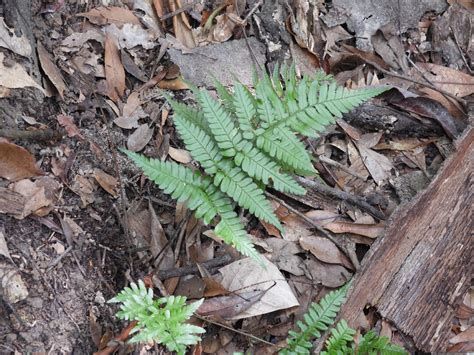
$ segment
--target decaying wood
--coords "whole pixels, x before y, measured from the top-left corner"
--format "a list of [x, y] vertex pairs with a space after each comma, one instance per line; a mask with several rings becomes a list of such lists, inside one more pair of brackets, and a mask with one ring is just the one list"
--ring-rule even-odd
[[25, 204], [25, 200], [24, 196], [8, 188], [0, 187], [0, 213], [10, 214], [16, 218], [21, 218], [23, 213]]
[[341, 312], [340, 317], [346, 319], [351, 326], [356, 327], [358, 318], [365, 307], [373, 305], [383, 318], [393, 323], [402, 333], [411, 338], [418, 349], [429, 352], [445, 351], [456, 306], [469, 286], [473, 271], [473, 238], [472, 231], [474, 226], [472, 184], [474, 152], [474, 132], [471, 127], [459, 141], [456, 153], [446, 162], [434, 181], [411, 203], [394, 214], [384, 235], [373, 246], [364, 260], [348, 295], [348, 299]]

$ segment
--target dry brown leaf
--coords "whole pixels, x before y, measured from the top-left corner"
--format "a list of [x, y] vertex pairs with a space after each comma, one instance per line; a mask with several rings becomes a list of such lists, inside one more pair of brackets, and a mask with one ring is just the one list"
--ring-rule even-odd
[[265, 291], [259, 290], [254, 290], [228, 296], [224, 296], [216, 297], [205, 300], [196, 313], [202, 316], [207, 316], [225, 319], [235, 319], [243, 312], [248, 310], [254, 304], [261, 300], [265, 293]]
[[283, 276], [276, 266], [264, 258], [262, 258], [266, 268], [264, 268], [254, 260], [250, 258], [246, 258], [234, 262], [225, 266], [219, 270], [223, 277], [221, 282], [222, 286], [232, 292], [239, 293], [259, 290], [260, 291], [266, 291], [262, 298], [248, 309], [231, 319], [240, 319], [268, 313], [278, 310], [293, 307], [299, 304], [291, 289]]
[[449, 343], [452, 344], [456, 344], [464, 342], [474, 342], [474, 326], [470, 326], [468, 329], [460, 333], [449, 340]]
[[17, 36], [14, 29], [10, 29], [5, 23], [3, 16], [0, 20], [0, 46], [8, 49], [16, 53], [25, 57], [30, 57], [31, 53], [31, 46], [28, 39], [26, 35], [23, 34], [21, 37]]
[[141, 151], [148, 143], [151, 139], [153, 135], [153, 128], [149, 128], [148, 124], [143, 124], [138, 127], [129, 137], [127, 141], [127, 145], [128, 149], [134, 152]]
[[[417, 63], [418, 67], [424, 70], [424, 76], [438, 88], [448, 92], [459, 97], [462, 97], [470, 95], [474, 92], [474, 76], [462, 72], [454, 69], [439, 65], [430, 63]], [[414, 67], [411, 72], [411, 74], [416, 77], [420, 76], [419, 72]]]
[[76, 136], [83, 140], [84, 139], [85, 139], [76, 125], [74, 124], [73, 119], [71, 116], [61, 115], [57, 115], [57, 120], [61, 126], [65, 127], [68, 137], [74, 137]]
[[[24, 68], [20, 64], [16, 63], [12, 65], [6, 66], [4, 62], [5, 55], [0, 51], [0, 88], [3, 87], [13, 89], [28, 87], [34, 87], [40, 90], [44, 95], [45, 93], [43, 88], [31, 78]], [[9, 91], [4, 91], [0, 95], [0, 97], [8, 96]]]
[[[175, 267], [175, 261], [174, 254], [172, 248], [168, 248], [168, 240], [166, 236], [165, 232], [155, 211], [150, 201], [149, 204], [148, 209], [150, 217], [150, 230], [149, 237], [148, 241], [150, 246], [150, 251], [155, 261], [155, 266], [160, 266], [160, 269], [171, 269]], [[161, 253], [161, 258], [155, 258], [160, 255]], [[162, 250], [167, 247], [165, 251]]]
[[105, 63], [105, 73], [107, 85], [108, 95], [112, 100], [116, 102], [123, 96], [125, 89], [125, 72], [123, 66], [121, 62], [120, 55], [115, 38], [111, 36], [106, 36], [105, 43], [105, 55], [104, 59]]
[[11, 143], [6, 139], [0, 137], [0, 176], [11, 181], [15, 181], [26, 178], [42, 175], [44, 174], [36, 165], [35, 159], [31, 153], [24, 148], [15, 144]]
[[300, 238], [299, 242], [302, 248], [309, 251], [318, 259], [324, 262], [331, 264], [339, 264], [344, 266], [349, 269], [353, 270], [354, 269], [349, 259], [339, 250], [335, 244], [326, 238], [314, 236], [307, 236]]
[[189, 89], [189, 85], [184, 81], [183, 81], [182, 77], [180, 77], [170, 80], [162, 80], [157, 83], [157, 86], [162, 89], [177, 91], [180, 90], [185, 90]]
[[215, 17], [216, 23], [212, 30], [212, 34], [214, 41], [219, 42], [225, 42], [233, 35], [233, 31], [236, 26], [236, 23], [230, 19], [230, 17], [226, 14]]
[[25, 197], [25, 206], [22, 215], [22, 219], [32, 213], [39, 216], [45, 216], [52, 210], [57, 199], [57, 193], [60, 187], [59, 183], [54, 179], [48, 176], [45, 176], [38, 179], [34, 182], [28, 179], [21, 180], [13, 183], [10, 187], [13, 191], [19, 193]]
[[107, 192], [111, 195], [116, 198], [118, 195], [118, 180], [114, 177], [106, 173], [103, 170], [95, 168], [94, 171], [93, 175], [96, 180], [101, 187]]
[[[184, 12], [179, 16], [173, 16], [173, 28], [175, 36], [179, 42], [188, 48], [192, 48], [196, 47], [196, 45], [192, 32], [186, 24], [187, 20], [186, 16], [187, 16]], [[169, 0], [170, 10], [175, 12], [177, 9], [177, 5], [175, 0]]]
[[67, 88], [64, 78], [59, 69], [53, 61], [50, 55], [46, 49], [39, 40], [37, 46], [38, 55], [41, 66], [43, 70], [58, 92], [61, 98], [64, 99], [64, 92]]
[[346, 283], [350, 279], [351, 273], [341, 265], [329, 264], [323, 263], [319, 261], [314, 258], [310, 258], [304, 261], [304, 265], [306, 268], [306, 276], [314, 283], [320, 283], [324, 286], [334, 288], [339, 287]]
[[95, 186], [92, 180], [84, 176], [80, 175], [76, 175], [72, 184], [71, 188], [74, 192], [80, 196], [82, 202], [84, 207], [95, 201], [94, 190], [95, 192]]
[[143, 110], [141, 106], [142, 102], [141, 101], [139, 92], [132, 92], [127, 99], [127, 102], [124, 106], [122, 110], [122, 115], [116, 118], [114, 121], [115, 124], [124, 129], [130, 129], [139, 127], [138, 120], [147, 116], [147, 115]]
[[183, 164], [187, 164], [191, 162], [192, 161], [192, 157], [190, 153], [186, 150], [182, 149], [177, 149], [170, 146], [169, 149], [168, 153], [170, 157], [176, 161], [181, 163]]
[[129, 9], [118, 7], [106, 7], [102, 6], [93, 9], [87, 12], [79, 13], [75, 16], [80, 16], [85, 17], [91, 22], [97, 25], [115, 24], [120, 27], [128, 23], [132, 24], [141, 25], [139, 19]]
[[393, 166], [390, 160], [385, 156], [374, 151], [363, 144], [359, 144], [359, 142], [355, 142], [365, 166], [376, 183], [379, 185], [381, 184], [390, 177], [390, 173]]
[[164, 16], [165, 14], [168, 6], [167, 5], [166, 0], [153, 0], [153, 4], [157, 14], [160, 18]]
[[343, 222], [334, 222], [325, 225], [324, 227], [334, 233], [351, 233], [361, 235], [370, 238], [376, 238], [381, 235], [385, 227], [384, 223], [374, 224], [366, 224]]

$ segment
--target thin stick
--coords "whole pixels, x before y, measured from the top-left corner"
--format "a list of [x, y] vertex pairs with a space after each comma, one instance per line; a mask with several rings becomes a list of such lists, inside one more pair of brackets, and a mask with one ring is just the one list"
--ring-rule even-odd
[[[155, 274], [157, 279], [161, 280], [165, 280], [170, 278], [183, 276], [192, 274], [196, 274], [200, 271], [196, 265], [189, 265], [191, 266], [186, 266], [178, 268], [168, 269], [170, 270], [163, 270], [159, 271]], [[226, 265], [232, 261], [232, 257], [228, 254], [223, 254], [225, 255], [210, 260], [205, 262], [201, 263], [201, 265], [208, 269], [210, 269]]]
[[282, 347], [255, 336], [251, 334], [238, 330], [224, 324], [214, 321], [207, 319], [196, 314], [194, 314], [195, 317], [203, 321], [211, 324], [216, 325], [247, 337], [259, 342], [275, 347], [280, 348], [281, 350]]
[[343, 245], [328, 232], [308, 217], [287, 203], [283, 200], [267, 192], [265, 192], [266, 195], [279, 203], [288, 209], [309, 224], [326, 238], [335, 244], [339, 250], [347, 256], [352, 263], [356, 270], [359, 268], [359, 264], [357, 260], [353, 257], [352, 253], [349, 253]]
[[63, 132], [50, 129], [29, 131], [16, 129], [0, 129], [0, 137], [3, 137], [16, 140], [35, 141], [39, 140], [43, 141], [47, 141], [52, 140], [61, 139], [63, 135]]
[[358, 174], [351, 169], [345, 166], [338, 162], [326, 157], [322, 155], [318, 157], [320, 161], [327, 164], [342, 170], [347, 173], [351, 175], [364, 181], [366, 180], [366, 178]]

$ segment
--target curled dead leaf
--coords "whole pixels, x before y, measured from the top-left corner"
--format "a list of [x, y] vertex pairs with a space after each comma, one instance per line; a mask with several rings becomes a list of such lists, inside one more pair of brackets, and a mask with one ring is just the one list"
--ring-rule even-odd
[[0, 137], [0, 177], [13, 181], [15, 181], [44, 174], [36, 165], [35, 159], [29, 151], [22, 147], [15, 144], [11, 143], [6, 139]]
[[103, 170], [99, 169], [94, 169], [94, 177], [100, 186], [107, 192], [114, 197], [118, 197], [118, 180], [114, 177], [104, 172]]
[[134, 152], [141, 151], [148, 143], [151, 139], [153, 135], [153, 128], [149, 128], [148, 124], [143, 124], [138, 127], [129, 137], [127, 141], [127, 145], [128, 149]]
[[182, 149], [177, 149], [170, 146], [169, 149], [168, 153], [170, 157], [176, 161], [181, 163], [183, 164], [187, 164], [191, 162], [192, 161], [192, 157], [190, 153], [186, 150]]
[[125, 89], [125, 72], [123, 66], [121, 62], [120, 55], [116, 41], [114, 37], [110, 36], [106, 36], [105, 43], [105, 54], [104, 58], [105, 66], [105, 73], [107, 85], [107, 94], [112, 100], [116, 102], [123, 96]]

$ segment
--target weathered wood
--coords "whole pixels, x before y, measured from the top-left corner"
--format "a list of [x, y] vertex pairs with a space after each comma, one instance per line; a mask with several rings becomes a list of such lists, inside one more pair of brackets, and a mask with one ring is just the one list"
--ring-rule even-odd
[[346, 319], [351, 326], [357, 326], [357, 319], [365, 307], [374, 306], [383, 318], [392, 322], [394, 326], [412, 339], [418, 349], [430, 352], [446, 350], [449, 331], [454, 314], [456, 305], [469, 286], [473, 271], [473, 198], [472, 189], [474, 142], [474, 132], [471, 127], [466, 134], [459, 140], [456, 153], [448, 159], [434, 181], [412, 202], [395, 213], [384, 234], [373, 246], [364, 260], [348, 295], [348, 300], [342, 309], [340, 317]]

